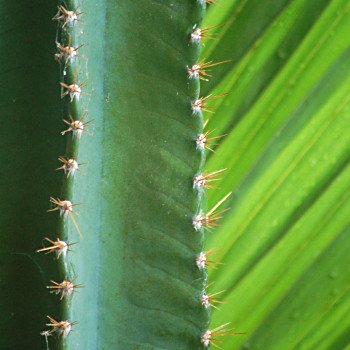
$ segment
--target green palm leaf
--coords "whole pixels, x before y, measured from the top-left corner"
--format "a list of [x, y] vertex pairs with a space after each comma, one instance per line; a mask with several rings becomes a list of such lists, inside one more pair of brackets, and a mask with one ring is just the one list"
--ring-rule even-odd
[[350, 105], [350, 36], [350, 2], [345, 0], [327, 1], [226, 1], [222, 0], [218, 6], [212, 6], [206, 19], [209, 26], [225, 23], [224, 28], [217, 28], [216, 40], [207, 43], [201, 57], [210, 60], [232, 59], [232, 61], [213, 70], [213, 79], [201, 89], [205, 94], [229, 92], [228, 96], [217, 100], [215, 116], [209, 115], [208, 128], [218, 134], [228, 134], [215, 153], [208, 155], [207, 171], [227, 168], [225, 175], [218, 185], [219, 190], [209, 192], [209, 208], [229, 191], [233, 191], [230, 201], [230, 209], [218, 230], [210, 235], [208, 246], [218, 248], [215, 258], [226, 264], [211, 272], [211, 280], [215, 282], [209, 289], [213, 292], [225, 290], [221, 311], [214, 311], [213, 327], [229, 321], [237, 331], [244, 331], [249, 334], [223, 338], [222, 349], [261, 349], [265, 350], [314, 349], [344, 350], [350, 341], [348, 312], [350, 308], [350, 254], [350, 221], [349, 217], [350, 201], [350, 137], [348, 132]]

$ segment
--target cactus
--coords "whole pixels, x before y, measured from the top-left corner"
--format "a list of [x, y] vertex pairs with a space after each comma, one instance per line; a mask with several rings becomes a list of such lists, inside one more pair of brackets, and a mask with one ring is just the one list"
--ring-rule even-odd
[[[348, 155], [350, 139], [341, 132], [348, 126], [349, 92], [349, 1], [343, 0], [313, 2], [276, 0], [263, 2], [255, 0], [92, 1], [3, 2], [1, 59], [5, 82], [1, 86], [3, 123], [1, 157], [9, 170], [3, 173], [0, 259], [1, 334], [0, 349], [204, 349], [219, 347], [225, 349], [342, 349], [348, 344], [347, 325], [335, 326], [347, 309], [348, 252]], [[201, 22], [209, 4], [207, 19]], [[322, 158], [333, 145], [332, 153]]]

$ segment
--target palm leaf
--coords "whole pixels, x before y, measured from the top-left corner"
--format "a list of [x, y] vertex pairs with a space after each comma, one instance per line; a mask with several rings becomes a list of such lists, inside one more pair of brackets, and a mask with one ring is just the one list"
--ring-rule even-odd
[[249, 334], [223, 338], [222, 349], [304, 349], [345, 349], [350, 342], [348, 311], [350, 307], [350, 256], [348, 252], [350, 247], [350, 187], [350, 136], [348, 132], [350, 105], [350, 36], [350, 2], [346, 0], [307, 2], [301, 0], [287, 1], [221, 1], [218, 6], [211, 6], [206, 20], [208, 25], [226, 24], [217, 30], [216, 40], [207, 43], [202, 56], [208, 60], [232, 59], [230, 63], [216, 68], [213, 79], [201, 90], [206, 94], [228, 92], [227, 96], [215, 102], [216, 113], [214, 117], [209, 116], [208, 128], [227, 135], [215, 154], [208, 154], [207, 171], [227, 169], [217, 191], [209, 190], [209, 207], [229, 191], [233, 191], [230, 202], [231, 207], [217, 231], [210, 236], [207, 246], [219, 248], [215, 258], [226, 265], [211, 272], [211, 291], [227, 291], [221, 299], [225, 304], [213, 313], [213, 327], [231, 320], [236, 331], [244, 331]]

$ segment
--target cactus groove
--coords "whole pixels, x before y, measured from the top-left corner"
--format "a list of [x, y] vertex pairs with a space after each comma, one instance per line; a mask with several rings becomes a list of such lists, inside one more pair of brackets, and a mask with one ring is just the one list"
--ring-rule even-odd
[[[207, 278], [206, 263], [198, 260], [204, 249], [204, 224], [207, 217], [201, 203], [205, 186], [194, 186], [193, 179], [202, 173], [206, 148], [210, 147], [210, 136], [203, 131], [205, 103], [216, 97], [201, 98], [199, 92], [202, 71], [190, 77], [188, 68], [197, 65], [202, 39], [209, 36], [209, 28], [199, 28], [207, 2], [193, 0], [117, 2], [109, 0], [88, 2], [69, 1], [46, 4], [31, 15], [34, 7], [5, 4], [5, 13], [16, 13], [23, 18], [22, 30], [35, 27], [34, 36], [25, 50], [27, 71], [16, 70], [10, 77], [27, 78], [43, 89], [32, 94], [32, 101], [22, 100], [20, 87], [2, 90], [14, 103], [5, 108], [10, 118], [24, 122], [15, 138], [9, 131], [3, 141], [7, 149], [16, 142], [31, 145], [31, 151], [24, 154], [15, 182], [26, 184], [25, 191], [8, 200], [11, 224], [3, 223], [9, 230], [8, 245], [12, 247], [13, 265], [25, 270], [30, 287], [24, 297], [27, 305], [18, 316], [15, 311], [12, 328], [30, 315], [30, 325], [24, 331], [24, 337], [0, 339], [0, 347], [7, 348], [60, 349], [201, 349], [210, 345], [202, 339], [208, 335], [210, 307], [219, 293], [206, 293]], [[21, 245], [14, 244], [15, 233], [20, 226], [25, 232], [27, 241]], [[41, 34], [45, 33], [39, 60], [33, 47]], [[19, 283], [10, 275], [5, 277], [5, 285], [12, 288]], [[202, 215], [201, 227], [194, 227], [195, 216]], [[215, 181], [214, 173], [203, 181]], [[11, 35], [16, 39], [20, 34], [16, 30]], [[17, 218], [19, 209], [24, 216], [21, 220]], [[19, 201], [24, 207], [12, 208]], [[29, 111], [25, 108], [30, 102], [32, 107]], [[8, 71], [14, 68], [10, 61]], [[75, 251], [66, 253], [65, 248]]]

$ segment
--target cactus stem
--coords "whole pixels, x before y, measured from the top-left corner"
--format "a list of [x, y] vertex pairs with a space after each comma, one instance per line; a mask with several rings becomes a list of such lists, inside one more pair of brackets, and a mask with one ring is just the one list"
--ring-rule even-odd
[[[58, 5], [58, 11], [52, 19], [58, 22], [59, 25], [55, 41], [57, 50], [54, 57], [60, 64], [60, 70], [63, 74], [63, 78], [60, 83], [61, 89], [61, 99], [67, 96], [67, 100], [64, 101], [65, 105], [64, 112], [68, 114], [69, 118], [68, 120], [63, 119], [64, 123], [68, 125], [67, 129], [61, 132], [62, 135], [72, 131], [72, 137], [67, 143], [67, 157], [61, 156], [57, 158], [61, 164], [56, 170], [62, 170], [66, 176], [63, 182], [62, 197], [69, 198], [72, 196], [74, 181], [68, 178], [73, 178], [80, 165], [77, 161], [79, 145], [78, 142], [83, 132], [91, 135], [85, 128], [93, 121], [91, 120], [84, 122], [87, 111], [78, 119], [78, 114], [80, 110], [78, 103], [82, 94], [91, 95], [83, 90], [88, 82], [77, 83], [77, 72], [74, 72], [71, 64], [76, 62], [78, 55], [78, 50], [84, 45], [76, 45], [76, 43], [72, 43], [72, 38], [75, 38], [74, 31], [68, 32], [78, 21], [81, 21], [80, 16], [83, 12], [78, 12], [77, 9], [72, 10], [68, 10], [67, 5]], [[53, 205], [47, 212], [59, 211], [60, 215], [59, 224], [59, 236], [68, 236], [69, 228], [65, 223], [69, 215], [78, 234], [82, 238], [81, 232], [75, 218], [76, 213], [73, 207], [80, 204], [58, 198], [50, 197], [50, 201]], [[59, 282], [51, 280], [51, 284], [46, 286], [49, 291], [60, 296], [62, 313], [60, 318], [69, 318], [69, 303], [63, 299], [70, 297], [76, 289], [82, 287], [82, 285], [73, 283], [75, 279], [71, 280], [66, 277]], [[50, 328], [40, 334], [45, 336], [47, 350], [48, 348], [48, 337], [54, 333], [65, 338], [72, 331], [72, 327], [77, 321], [72, 322], [64, 321], [56, 321], [53, 317], [47, 316], [50, 322], [45, 325]], [[76, 242], [70, 244], [57, 238], [57, 242], [48, 238], [44, 238], [52, 245], [37, 250], [37, 252], [56, 253], [58, 259], [61, 254], [65, 257], [71, 245], [78, 243]], [[65, 276], [69, 275], [69, 267], [64, 259], [61, 269]], [[67, 78], [67, 70], [69, 74]]]

